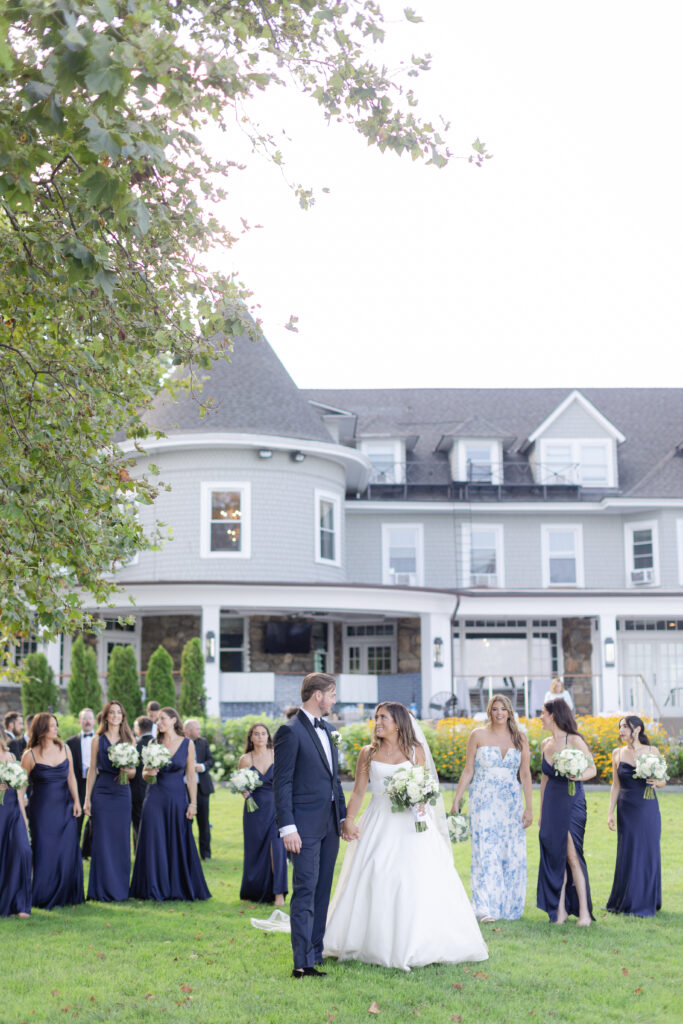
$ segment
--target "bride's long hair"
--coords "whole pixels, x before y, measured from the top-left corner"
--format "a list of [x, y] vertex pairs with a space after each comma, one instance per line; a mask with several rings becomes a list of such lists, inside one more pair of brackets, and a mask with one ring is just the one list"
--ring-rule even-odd
[[[378, 704], [375, 711], [375, 718], [380, 709], [386, 710], [396, 724], [398, 732], [398, 744], [406, 759], [412, 761], [413, 755], [413, 749], [418, 743], [408, 710], [402, 703], [390, 701], [383, 701]], [[371, 760], [381, 747], [383, 741], [376, 734], [374, 726], [368, 756], [368, 768]]]

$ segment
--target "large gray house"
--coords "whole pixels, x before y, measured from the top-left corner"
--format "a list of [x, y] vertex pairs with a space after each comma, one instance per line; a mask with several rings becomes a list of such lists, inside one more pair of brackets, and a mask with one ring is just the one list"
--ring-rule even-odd
[[[168, 523], [173, 536], [160, 551], [142, 553], [118, 575], [124, 590], [119, 609], [103, 611], [108, 627], [98, 642], [101, 675], [113, 644], [133, 644], [143, 668], [158, 643], [165, 643], [178, 667], [183, 643], [197, 634], [205, 647], [208, 711], [230, 717], [250, 710], [278, 710], [296, 699], [303, 674], [315, 668], [338, 675], [340, 705], [371, 704], [384, 697], [416, 702], [424, 714], [477, 712], [492, 691], [508, 692], [520, 711], [536, 712], [554, 674], [563, 676], [580, 711], [643, 710], [664, 717], [683, 703], [683, 392], [679, 389], [418, 389], [298, 390], [267, 342], [238, 341], [230, 364], [215, 363], [201, 398], [212, 400], [210, 413], [201, 419], [196, 395], [160, 401], [148, 421], [166, 435], [147, 444], [148, 454], [172, 489], [139, 514]], [[70, 641], [47, 652], [64, 677], [69, 673]], [[135, 598], [135, 627], [120, 628], [115, 615], [129, 613], [128, 594]]]

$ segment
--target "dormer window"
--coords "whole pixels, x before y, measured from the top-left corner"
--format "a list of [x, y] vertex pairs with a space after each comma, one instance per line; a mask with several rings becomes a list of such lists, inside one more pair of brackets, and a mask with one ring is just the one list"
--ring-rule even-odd
[[405, 480], [405, 446], [402, 441], [391, 439], [370, 439], [361, 441], [360, 449], [368, 458], [372, 466], [369, 484], [403, 484]]
[[501, 444], [499, 440], [481, 439], [461, 439], [451, 449], [451, 467], [453, 480], [484, 484], [497, 484], [502, 483], [503, 477]]
[[539, 443], [539, 457], [536, 462], [536, 479], [541, 483], [548, 485], [580, 485], [584, 487], [614, 487], [614, 465], [615, 461], [614, 444], [610, 439], [591, 439], [583, 440], [561, 439], [542, 439]]

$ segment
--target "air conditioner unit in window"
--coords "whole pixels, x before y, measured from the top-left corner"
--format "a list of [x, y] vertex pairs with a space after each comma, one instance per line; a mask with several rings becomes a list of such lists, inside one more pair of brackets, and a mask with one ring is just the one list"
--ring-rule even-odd
[[392, 572], [392, 585], [415, 586], [416, 584], [416, 575], [412, 573], [400, 573]]
[[631, 583], [639, 585], [652, 583], [654, 579], [654, 568], [645, 568], [643, 569], [632, 570], [630, 574]]
[[497, 586], [497, 576], [494, 574], [488, 574], [484, 573], [482, 574], [470, 574], [470, 586], [475, 587], [493, 587]]

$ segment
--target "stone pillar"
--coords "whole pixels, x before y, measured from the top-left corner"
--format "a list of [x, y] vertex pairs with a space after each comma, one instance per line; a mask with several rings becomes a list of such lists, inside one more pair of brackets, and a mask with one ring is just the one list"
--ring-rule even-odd
[[205, 662], [205, 687], [207, 699], [206, 712], [208, 716], [220, 716], [220, 606], [202, 606], [201, 621], [201, 632], [200, 637], [203, 651], [206, 658], [206, 636], [209, 631], [213, 632], [215, 639], [215, 660], [211, 662]]
[[[452, 641], [452, 627], [450, 615], [441, 614], [421, 614], [421, 648], [422, 706], [419, 710], [422, 716], [426, 716], [432, 695], [439, 692], [451, 692], [453, 688]], [[442, 666], [434, 666], [434, 642], [437, 638], [442, 640]]]
[[563, 676], [565, 685], [571, 692], [577, 714], [592, 714], [594, 710], [594, 698], [592, 656], [592, 620], [588, 618], [564, 618], [562, 624], [562, 642], [564, 658], [564, 669]]

